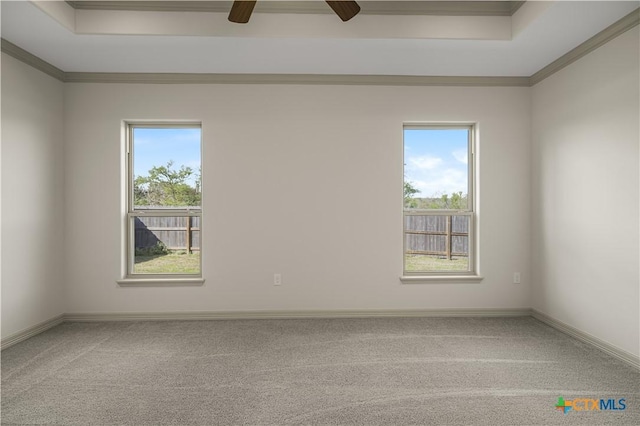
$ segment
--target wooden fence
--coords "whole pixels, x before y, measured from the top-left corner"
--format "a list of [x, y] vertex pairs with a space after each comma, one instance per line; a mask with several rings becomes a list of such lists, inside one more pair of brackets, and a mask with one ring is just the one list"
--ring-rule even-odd
[[139, 216], [135, 218], [135, 248], [146, 248], [155, 246], [158, 241], [163, 243], [171, 250], [184, 250], [189, 253], [200, 250], [200, 227], [201, 217], [195, 216], [173, 216], [169, 217], [147, 216]]
[[[435, 255], [450, 259], [454, 257], [467, 257], [469, 252], [469, 216], [443, 215], [434, 216], [428, 215], [405, 215], [405, 249], [407, 254]], [[188, 252], [200, 250], [200, 227], [201, 217], [195, 216], [174, 216], [168, 217], [146, 216], [137, 216], [135, 220], [135, 248], [142, 248], [153, 247], [159, 241], [165, 244], [170, 250], [184, 250]]]
[[415, 254], [440, 256], [449, 259], [453, 257], [468, 257], [469, 249], [469, 216], [441, 215], [436, 216], [428, 215], [405, 215], [405, 248], [406, 254]]

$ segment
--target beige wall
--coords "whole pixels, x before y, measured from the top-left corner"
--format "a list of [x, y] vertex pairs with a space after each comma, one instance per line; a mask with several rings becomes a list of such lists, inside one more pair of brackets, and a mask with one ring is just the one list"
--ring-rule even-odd
[[[525, 308], [530, 306], [529, 226], [530, 150], [530, 90], [526, 88], [384, 87], [369, 86], [75, 84], [65, 86], [66, 147], [66, 295], [69, 312], [104, 312], [347, 309], [470, 308]], [[203, 179], [203, 274], [206, 281], [203, 287], [121, 288], [116, 283], [122, 268], [122, 146], [120, 126], [125, 119], [202, 120], [204, 140]], [[433, 121], [477, 121], [479, 126], [479, 201], [480, 267], [485, 279], [479, 284], [399, 284], [402, 267], [402, 121]], [[282, 274], [283, 285], [275, 288], [272, 283], [275, 271]], [[511, 283], [513, 271], [522, 272], [523, 284]]]
[[2, 235], [1, 239], [2, 249], [2, 338], [6, 337], [59, 315], [65, 311], [62, 276], [64, 255], [63, 210], [64, 201], [63, 162], [63, 94], [64, 87], [62, 83], [7, 55], [2, 54], [2, 103], [1, 107], [2, 137]]
[[532, 91], [532, 151], [533, 155], [532, 232], [533, 307], [554, 318], [638, 356], [640, 352], [639, 269], [639, 115], [639, 31], [636, 27], [535, 86]]
[[[2, 338], [63, 313], [256, 310], [474, 308], [533, 308], [637, 356], [639, 352], [639, 170], [638, 28], [634, 28], [532, 88], [407, 87], [351, 86], [64, 84], [2, 54]], [[116, 284], [123, 268], [123, 162], [121, 123], [126, 119], [202, 120], [204, 133], [204, 198], [203, 287], [123, 288]], [[485, 278], [480, 284], [400, 284], [402, 261], [402, 123], [417, 121], [476, 121], [479, 127], [478, 168], [480, 271]], [[283, 286], [272, 286], [274, 272], [282, 273]], [[522, 272], [522, 285], [511, 284], [513, 272]]]

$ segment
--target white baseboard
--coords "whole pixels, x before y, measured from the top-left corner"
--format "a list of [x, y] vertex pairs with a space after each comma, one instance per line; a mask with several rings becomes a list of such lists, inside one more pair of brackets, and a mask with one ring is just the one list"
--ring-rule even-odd
[[571, 336], [588, 344], [630, 365], [637, 370], [640, 370], [640, 357], [634, 355], [594, 336], [553, 318], [539, 311], [532, 309], [532, 317], [546, 324], [559, 331]]
[[65, 319], [65, 315], [62, 314], [57, 316], [11, 335], [1, 340], [0, 345], [1, 351], [13, 345], [43, 332], [62, 323]]
[[174, 320], [213, 320], [236, 319], [289, 319], [312, 318], [356, 318], [421, 317], [510, 317], [531, 316], [531, 310], [527, 308], [520, 309], [436, 309], [404, 310], [278, 310], [250, 311], [189, 311], [167, 312], [129, 312], [107, 313], [73, 313], [65, 314], [65, 320], [78, 322], [93, 321], [151, 321]]
[[3, 350], [15, 344], [45, 331], [65, 321], [82, 322], [113, 321], [156, 321], [179, 320], [215, 320], [260, 319], [331, 318], [346, 318], [433, 317], [518, 317], [531, 315], [531, 310], [527, 308], [519, 309], [449, 309], [393, 310], [282, 310], [244, 311], [188, 311], [166, 312], [127, 312], [105, 313], [70, 313], [60, 315], [11, 335], [1, 340], [0, 347]]
[[593, 346], [639, 370], [640, 370], [640, 358], [576, 328], [555, 319], [535, 309], [523, 308], [514, 309], [442, 309], [380, 310], [277, 310], [249, 311], [187, 311], [165, 312], [127, 312], [105, 313], [71, 313], [59, 315], [2, 339], [0, 346], [2, 350], [47, 330], [66, 321], [81, 322], [112, 321], [157, 321], [180, 320], [227, 320], [250, 319], [285, 319], [316, 318], [391, 318], [414, 317], [523, 317], [530, 316], [558, 330]]

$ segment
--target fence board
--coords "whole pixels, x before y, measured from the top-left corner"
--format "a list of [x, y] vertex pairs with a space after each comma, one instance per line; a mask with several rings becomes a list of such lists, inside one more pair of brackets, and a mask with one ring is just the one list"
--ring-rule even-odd
[[171, 216], [167, 217], [157, 216], [137, 216], [134, 221], [135, 223], [135, 248], [147, 248], [155, 246], [159, 242], [163, 242], [170, 250], [186, 250], [184, 251], [200, 250], [200, 227], [201, 217], [197, 216]]
[[[450, 229], [447, 228], [447, 221], [448, 215], [440, 215], [436, 216], [428, 215], [407, 215], [405, 218], [405, 249], [408, 254], [423, 254], [436, 255], [447, 257], [448, 253], [453, 257], [468, 256], [469, 250], [469, 216], [452, 216]], [[450, 242], [449, 252], [447, 248], [449, 240]]]
[[[447, 256], [447, 237], [451, 242], [450, 250], [452, 256], [468, 256], [469, 233], [469, 216], [452, 216], [450, 233], [447, 232], [447, 215], [438, 216], [424, 215], [426, 216], [408, 215], [405, 218], [405, 245], [407, 253], [439, 255]], [[200, 227], [201, 217], [195, 216], [188, 217], [178, 216], [165, 217], [153, 216], [137, 216], [135, 220], [135, 248], [146, 248], [154, 246], [159, 241], [163, 242], [167, 247], [173, 250], [200, 250]], [[190, 222], [190, 233], [188, 237], [187, 232], [189, 218]]]

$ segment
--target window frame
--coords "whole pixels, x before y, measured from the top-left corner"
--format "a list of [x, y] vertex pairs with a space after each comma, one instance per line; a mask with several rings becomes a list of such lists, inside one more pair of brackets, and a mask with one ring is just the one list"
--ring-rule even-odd
[[[126, 190], [125, 209], [125, 244], [124, 279], [117, 281], [122, 285], [151, 285], [155, 283], [174, 284], [200, 284], [204, 282], [202, 278], [202, 249], [203, 235], [202, 206], [204, 197], [202, 171], [203, 134], [202, 123], [198, 121], [125, 121], [125, 128], [126, 172], [125, 183]], [[136, 128], [165, 129], [200, 129], [200, 166], [201, 174], [200, 191], [201, 197], [200, 208], [196, 210], [192, 209], [171, 208], [161, 209], [140, 209], [135, 207], [134, 196], [134, 165], [135, 157], [133, 132]], [[153, 217], [200, 217], [199, 229], [200, 235], [199, 262], [199, 273], [165, 273], [161, 274], [147, 273], [134, 273], [135, 258], [135, 218], [140, 216]]]
[[[406, 283], [415, 283], [428, 282], [432, 280], [445, 281], [462, 281], [473, 282], [483, 280], [478, 271], [477, 216], [476, 161], [477, 123], [468, 122], [458, 123], [403, 123], [402, 144], [403, 171], [402, 178], [403, 191], [405, 180], [405, 130], [459, 130], [463, 129], [468, 131], [467, 151], [468, 155], [467, 168], [468, 187], [467, 194], [467, 207], [461, 210], [449, 209], [406, 209], [404, 203], [404, 196], [402, 202], [402, 233], [403, 245], [402, 257], [403, 273], [400, 280]], [[407, 240], [406, 226], [406, 216], [469, 216], [468, 241], [468, 269], [461, 271], [452, 270], [442, 271], [407, 271], [406, 266]]]

